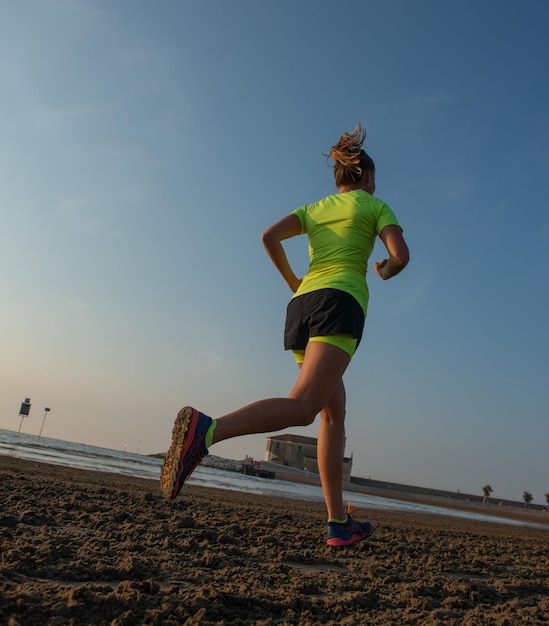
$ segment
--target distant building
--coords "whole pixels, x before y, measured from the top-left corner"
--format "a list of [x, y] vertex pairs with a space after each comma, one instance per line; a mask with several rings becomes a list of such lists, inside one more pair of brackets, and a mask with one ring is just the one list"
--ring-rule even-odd
[[[286, 434], [269, 437], [267, 439], [267, 445], [264, 460], [274, 463], [278, 463], [284, 466], [312, 472], [318, 474], [317, 449], [317, 439], [299, 435]], [[352, 461], [352, 456], [349, 458], [344, 457], [343, 462], [343, 480], [347, 482], [351, 480]]]

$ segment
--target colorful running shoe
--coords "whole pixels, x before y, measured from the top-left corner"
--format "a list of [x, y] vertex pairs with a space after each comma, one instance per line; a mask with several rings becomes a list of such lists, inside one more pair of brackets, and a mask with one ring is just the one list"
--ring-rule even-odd
[[178, 414], [174, 424], [172, 435], [172, 443], [164, 459], [161, 471], [161, 489], [166, 498], [173, 499], [178, 495], [184, 483], [201, 461], [208, 453], [205, 443], [205, 436], [212, 422], [211, 418], [190, 407], [184, 407]]
[[348, 514], [346, 523], [334, 522], [328, 522], [327, 527], [327, 544], [331, 546], [342, 547], [351, 545], [368, 537], [374, 533], [374, 526], [369, 522], [360, 523], [356, 521]]

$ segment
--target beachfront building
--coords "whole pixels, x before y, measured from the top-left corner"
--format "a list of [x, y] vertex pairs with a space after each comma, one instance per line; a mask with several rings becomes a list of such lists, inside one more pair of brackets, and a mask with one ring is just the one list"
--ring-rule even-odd
[[[275, 463], [288, 467], [307, 471], [318, 474], [317, 451], [317, 439], [299, 435], [283, 434], [267, 438], [267, 444], [264, 461]], [[350, 458], [344, 457], [343, 462], [343, 481], [351, 481], [352, 455]]]

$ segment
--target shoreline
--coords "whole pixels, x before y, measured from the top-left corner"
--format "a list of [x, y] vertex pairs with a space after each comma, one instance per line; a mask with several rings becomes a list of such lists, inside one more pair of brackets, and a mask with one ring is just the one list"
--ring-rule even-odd
[[[527, 507], [516, 501], [488, 499], [485, 503], [480, 497], [465, 493], [455, 494], [451, 492], [408, 485], [390, 484], [380, 481], [371, 481], [359, 478], [344, 483], [344, 492], [358, 493], [391, 500], [445, 508], [532, 524], [546, 526], [549, 530], [549, 511], [543, 505], [531, 505]], [[319, 475], [269, 462], [260, 461], [257, 469], [271, 472], [280, 480], [321, 487]], [[211, 468], [239, 472], [246, 461], [236, 461], [210, 455], [203, 460], [203, 465]], [[152, 455], [162, 459], [162, 454]]]
[[[518, 507], [505, 505], [497, 505], [489, 502], [484, 503], [469, 501], [434, 495], [417, 494], [411, 491], [402, 491], [377, 488], [370, 488], [352, 483], [345, 483], [344, 491], [352, 493], [354, 492], [384, 498], [423, 505], [440, 507], [495, 517], [544, 526], [549, 530], [549, 512], [529, 509], [522, 510]], [[308, 478], [289, 473], [277, 472], [277, 479], [319, 486], [320, 480], [313, 478]], [[436, 513], [424, 512], [424, 514], [438, 515]]]
[[366, 513], [376, 529], [373, 537], [344, 550], [325, 546], [325, 504], [186, 484], [176, 501], [166, 501], [159, 492], [158, 481], [0, 456], [0, 623], [18, 626], [27, 624], [117, 626], [141, 624], [180, 626], [370, 625], [405, 624], [435, 626], [549, 624], [549, 560], [546, 530], [432, 514], [379, 510], [359, 511], [358, 520]]
[[[538, 505], [534, 507], [522, 507], [519, 502], [500, 501], [496, 504], [493, 500], [484, 502], [470, 494], [455, 494], [434, 489], [430, 490], [423, 487], [416, 488], [410, 485], [391, 485], [389, 489], [384, 482], [374, 481], [370, 484], [363, 479], [357, 479], [352, 481], [345, 482], [343, 486], [345, 492], [356, 493], [398, 501], [433, 507], [438, 507], [513, 521], [526, 524], [534, 524], [549, 530], [549, 511]], [[268, 462], [260, 461], [258, 465], [259, 470], [266, 470], [272, 472], [278, 480], [314, 486], [321, 487], [320, 479], [318, 475]], [[203, 459], [203, 465], [215, 469], [220, 469], [240, 473], [245, 461], [236, 461], [211, 455]], [[422, 511], [426, 514], [437, 514], [436, 512]], [[162, 454], [152, 456], [163, 458]]]

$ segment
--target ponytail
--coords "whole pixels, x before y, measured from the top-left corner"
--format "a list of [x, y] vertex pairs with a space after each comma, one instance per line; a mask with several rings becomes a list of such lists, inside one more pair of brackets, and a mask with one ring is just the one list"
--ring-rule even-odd
[[351, 134], [345, 133], [341, 136], [337, 144], [331, 147], [328, 157], [334, 160], [334, 176], [337, 187], [356, 184], [366, 171], [375, 171], [375, 166], [373, 161], [362, 148], [367, 134], [359, 122]]

